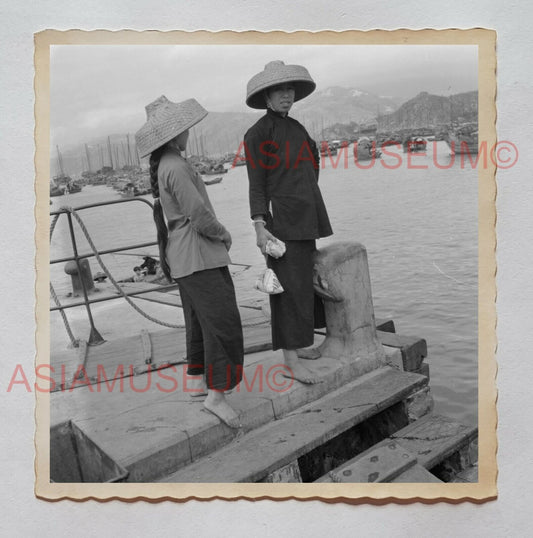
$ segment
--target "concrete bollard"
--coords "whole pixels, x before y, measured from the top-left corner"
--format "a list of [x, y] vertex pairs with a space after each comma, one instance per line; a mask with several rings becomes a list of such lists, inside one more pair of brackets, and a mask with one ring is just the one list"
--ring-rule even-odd
[[362, 359], [365, 363], [364, 371], [368, 371], [385, 365], [385, 353], [377, 337], [366, 249], [363, 245], [353, 242], [343, 242], [329, 245], [317, 251], [315, 255], [314, 276], [315, 292], [324, 299], [326, 319], [326, 337], [319, 349], [323, 357], [337, 358]]
[[88, 293], [94, 289], [94, 284], [88, 259], [81, 259], [79, 262], [80, 265], [81, 275], [78, 274], [78, 267], [75, 261], [73, 260], [66, 263], [64, 269], [65, 273], [71, 276], [72, 286], [73, 291], [72, 292], [73, 296], [83, 295], [83, 287], [82, 280], [85, 285], [85, 288]]

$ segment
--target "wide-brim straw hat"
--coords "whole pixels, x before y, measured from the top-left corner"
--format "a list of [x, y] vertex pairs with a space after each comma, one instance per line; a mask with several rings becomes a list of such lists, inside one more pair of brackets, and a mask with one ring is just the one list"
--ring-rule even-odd
[[298, 65], [286, 65], [281, 59], [267, 63], [263, 71], [251, 78], [247, 85], [247, 91], [246, 104], [252, 108], [259, 109], [264, 109], [268, 107], [264, 96], [264, 90], [273, 86], [284, 83], [292, 83], [295, 88], [295, 102], [301, 100], [309, 95], [315, 90], [316, 86], [308, 71], [305, 67]]
[[171, 102], [163, 95], [145, 107], [147, 116], [147, 122], [135, 133], [135, 138], [138, 150], [141, 157], [145, 157], [180, 134], [189, 129], [202, 120], [209, 113], [194, 99], [190, 99], [177, 103]]

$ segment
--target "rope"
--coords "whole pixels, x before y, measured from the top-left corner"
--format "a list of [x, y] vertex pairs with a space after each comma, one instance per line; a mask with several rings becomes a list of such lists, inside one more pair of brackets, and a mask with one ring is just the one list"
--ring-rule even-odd
[[83, 221], [76, 211], [71, 207], [66, 206], [60, 209], [70, 212], [78, 223], [101, 268], [115, 288], [130, 306], [141, 315], [147, 319], [157, 324], [170, 328], [184, 328], [185, 324], [171, 324], [157, 319], [149, 315], [136, 305], [124, 291], [119, 284], [114, 278], [102, 259], [85, 225]]
[[[76, 219], [90, 246], [96, 258], [102, 269], [116, 289], [131, 307], [141, 315], [154, 323], [170, 328], [185, 328], [185, 324], [172, 324], [156, 319], [148, 314], [135, 304], [115, 280], [103, 261], [82, 219], [72, 207], [67, 206], [60, 209], [70, 212], [75, 219]], [[266, 322], [264, 320], [259, 321], [243, 325], [243, 327], [251, 327], [260, 325]]]
[[54, 232], [55, 227], [59, 218], [60, 214], [57, 214], [55, 215], [50, 227], [50, 240], [51, 242], [53, 232]]
[[[71, 328], [68, 320], [57, 295], [51, 282], [50, 283], [50, 293], [57, 307], [61, 308], [59, 311], [62, 317], [66, 330], [71, 341], [73, 347], [79, 347], [79, 339], [76, 338]], [[50, 241], [51, 241], [54, 230], [60, 215], [61, 214], [56, 214], [51, 224], [50, 229]]]
[[63, 319], [64, 324], [70, 339], [73, 347], [79, 347], [79, 339], [76, 339], [73, 333], [65, 313], [59, 300], [51, 283], [50, 284], [50, 292], [53, 299], [55, 303], [60, 309], [59, 311]]

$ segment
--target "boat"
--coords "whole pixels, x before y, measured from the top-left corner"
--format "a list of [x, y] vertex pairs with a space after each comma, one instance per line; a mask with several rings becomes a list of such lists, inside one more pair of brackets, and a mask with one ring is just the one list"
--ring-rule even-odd
[[223, 174], [227, 173], [228, 170], [224, 168], [223, 164], [218, 164], [220, 165], [213, 165], [211, 166], [207, 169], [202, 172], [200, 172], [204, 175], [214, 175]]
[[330, 155], [328, 156], [333, 156], [337, 155], [338, 151], [338, 146], [332, 143], [328, 143], [327, 141], [324, 141], [320, 143], [320, 155], [323, 157]]
[[470, 123], [468, 124], [464, 124], [456, 128], [451, 130], [447, 133], [446, 140], [453, 154], [478, 154], [478, 127], [477, 123]]
[[360, 137], [356, 142], [354, 146], [354, 152], [357, 151], [357, 161], [370, 160], [380, 158], [382, 153], [377, 147], [377, 142], [367, 137]]
[[61, 187], [61, 186], [65, 186], [71, 184], [73, 180], [70, 176], [66, 174], [64, 168], [62, 155], [60, 151], [59, 146], [56, 146], [57, 154], [57, 161], [59, 169], [59, 173], [54, 177], [52, 181], [53, 185]]
[[66, 193], [64, 187], [61, 187], [57, 185], [52, 185], [51, 183], [50, 188], [50, 197], [62, 196]]
[[119, 194], [124, 198], [132, 198], [132, 197], [145, 195], [151, 193], [151, 188], [146, 187], [138, 183], [128, 182], [122, 187], [113, 187], [118, 188]]
[[245, 155], [238, 155], [234, 156], [231, 162], [231, 166], [232, 168], [246, 165], [246, 159]]
[[82, 191], [82, 187], [79, 183], [72, 181], [71, 181], [65, 185], [65, 194], [73, 194], [78, 193]]
[[141, 196], [149, 194], [151, 194], [151, 188], [147, 187], [142, 187], [141, 185], [137, 185], [135, 189], [134, 190], [134, 196]]
[[135, 196], [136, 194], [136, 187], [134, 183], [130, 182], [128, 182], [120, 191], [119, 189], [119, 194], [124, 198], [131, 198]]
[[216, 177], [216, 178], [209, 180], [203, 180], [204, 184], [206, 185], [210, 185], [217, 184], [221, 182], [223, 178], [221, 177]]
[[423, 137], [414, 135], [416, 136], [410, 136], [405, 139], [402, 144], [404, 153], [410, 153], [425, 152], [427, 145], [427, 141]]

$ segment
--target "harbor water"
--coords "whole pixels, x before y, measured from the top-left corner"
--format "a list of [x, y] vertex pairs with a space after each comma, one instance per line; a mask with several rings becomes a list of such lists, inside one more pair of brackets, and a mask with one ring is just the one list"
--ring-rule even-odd
[[[317, 242], [319, 248], [333, 241], [358, 241], [367, 248], [376, 318], [393, 319], [398, 333], [427, 339], [432, 392], [435, 402], [435, 411], [467, 424], [477, 423], [478, 263], [478, 174], [469, 161], [450, 156], [449, 148], [444, 142], [428, 143], [427, 153], [408, 157], [399, 149], [390, 149], [397, 157], [384, 155], [380, 160], [355, 163], [349, 147], [346, 162], [342, 154], [324, 159], [319, 182], [335, 235]], [[228, 170], [221, 183], [208, 187], [208, 192], [219, 218], [233, 235], [231, 254], [232, 262], [260, 268], [265, 263], [255, 244], [255, 235], [248, 213], [248, 184], [245, 166]], [[98, 249], [109, 249], [121, 246], [153, 241], [156, 237], [150, 207], [138, 201], [82, 211], [81, 215]], [[120, 195], [108, 186], [86, 186], [81, 193], [52, 198], [51, 211], [66, 205], [75, 207], [105, 200], [118, 199]], [[73, 254], [66, 219], [63, 215], [58, 221], [51, 243], [50, 258], [54, 259]], [[143, 262], [141, 258], [119, 254], [105, 256], [105, 262], [117, 278], [133, 276], [132, 267]], [[61, 263], [51, 266], [51, 281], [60, 299], [71, 291], [70, 280]], [[76, 224], [79, 253], [91, 250]], [[164, 312], [166, 322], [175, 322], [174, 310]], [[90, 263], [93, 275], [101, 269], [92, 257]], [[51, 332], [51, 341], [59, 337], [57, 323]], [[157, 254], [157, 247], [149, 247], [138, 252]], [[105, 320], [95, 318], [96, 325], [105, 324]]]

